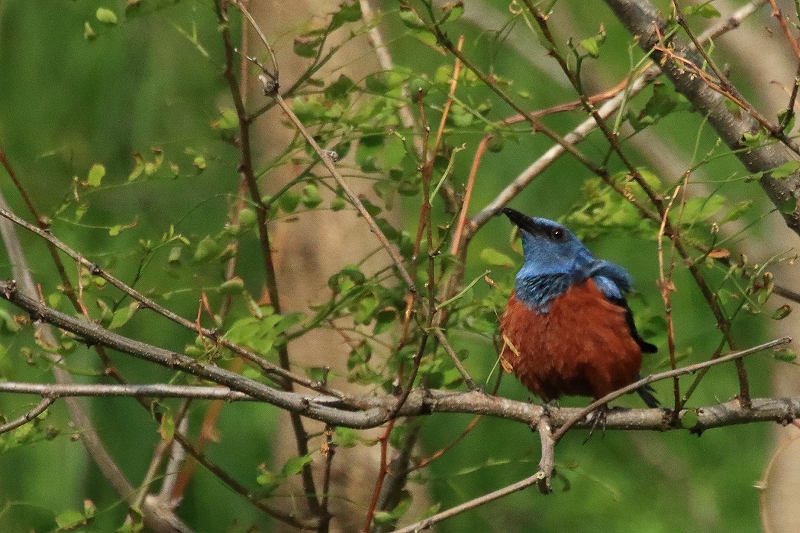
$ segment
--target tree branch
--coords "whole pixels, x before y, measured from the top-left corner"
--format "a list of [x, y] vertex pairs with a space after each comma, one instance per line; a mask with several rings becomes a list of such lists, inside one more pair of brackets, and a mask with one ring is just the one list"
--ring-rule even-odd
[[[184, 355], [124, 337], [81, 319], [68, 316], [20, 293], [14, 281], [0, 281], [0, 297], [29, 312], [32, 317], [68, 331], [90, 344], [100, 344], [170, 369], [179, 370], [224, 386], [237, 393], [243, 394], [294, 413], [332, 425], [363, 429], [384, 424], [392, 412], [400, 417], [445, 413], [481, 414], [519, 421], [533, 427], [537, 425], [544, 412], [542, 407], [473, 391], [464, 393], [435, 390], [413, 389], [398, 410], [399, 399], [390, 395], [381, 396], [327, 395], [282, 391], [221, 368], [213, 363], [201, 362]], [[784, 421], [800, 417], [800, 398], [754, 399], [752, 408], [744, 408], [735, 400], [724, 404], [696, 409], [698, 422], [688, 429], [671, 422], [670, 410], [665, 409], [639, 409], [609, 412], [605, 425], [606, 429], [649, 430], [690, 429], [697, 433], [710, 428], [759, 421]], [[650, 376], [603, 398], [586, 408], [548, 408], [552, 426], [561, 428], [553, 434], [557, 442], [566, 430], [562, 426], [589, 428], [593, 423], [585, 417], [601, 402], [605, 403], [642, 385], [694, 372], [703, 368], [731, 361], [759, 351], [788, 343], [790, 339], [785, 337], [749, 349], [712, 360]], [[126, 390], [122, 384], [113, 389], [106, 389], [120, 396]], [[241, 396], [229, 396], [236, 399], [246, 399]], [[128, 392], [136, 392], [135, 385]], [[680, 415], [692, 410], [681, 410]]]
[[[667, 22], [660, 16], [656, 7], [647, 0], [605, 0], [617, 17], [636, 39], [643, 50], [650, 54], [673, 84], [677, 92], [683, 94], [698, 111], [706, 116], [709, 123], [747, 169], [751, 173], [764, 173], [759, 182], [772, 203], [781, 211], [787, 226], [800, 235], [800, 171], [796, 171], [784, 179], [773, 179], [769, 171], [791, 160], [785, 149], [774, 143], [761, 146], [749, 147], [744, 144], [745, 136], [757, 136], [763, 126], [747, 112], [730, 111], [725, 104], [728, 97], [712, 87], [698, 72], [702, 72], [702, 58], [687, 44], [674, 37], [666, 44], [662, 37], [668, 32]], [[737, 94], [735, 98], [752, 110], [752, 105]], [[791, 201], [797, 202], [791, 207]]]

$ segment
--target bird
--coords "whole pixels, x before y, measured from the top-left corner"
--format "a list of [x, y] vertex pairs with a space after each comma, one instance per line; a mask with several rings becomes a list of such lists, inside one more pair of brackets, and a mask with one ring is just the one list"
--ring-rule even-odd
[[[595, 258], [586, 246], [565, 226], [549, 219], [532, 217], [510, 208], [504, 208], [503, 212], [519, 229], [525, 261], [516, 275], [514, 288], [500, 320], [502, 347], [501, 360], [532, 393], [547, 402], [558, 400], [562, 395], [591, 397], [596, 400], [639, 379], [643, 353], [656, 353], [658, 348], [640, 337], [624, 295], [631, 290], [633, 279], [624, 267], [609, 261]], [[648, 407], [658, 407], [659, 403], [651, 386], [641, 386], [636, 390]]]

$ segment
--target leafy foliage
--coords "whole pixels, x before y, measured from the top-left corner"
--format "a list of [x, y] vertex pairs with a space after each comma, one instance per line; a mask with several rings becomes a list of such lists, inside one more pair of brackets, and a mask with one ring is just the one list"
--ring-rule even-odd
[[[782, 320], [791, 314], [791, 305], [771, 300], [778, 283], [772, 267], [795, 259], [788, 250], [774, 250], [765, 258], [749, 259], [749, 249], [769, 216], [797, 211], [794, 197], [773, 205], [753, 193], [756, 179], [790, 180], [800, 168], [794, 160], [741, 178], [741, 170], [685, 98], [662, 77], [640, 94], [627, 94], [620, 107], [584, 145], [562, 139], [609, 97], [590, 94], [599, 70], [628, 81], [647, 60], [608, 13], [581, 17], [574, 36], [554, 37], [550, 14], [514, 1], [506, 27], [476, 20], [464, 3], [400, 2], [375, 20], [365, 20], [358, 2], [345, 2], [318, 22], [295, 31], [280, 46], [305, 66], [293, 79], [280, 78], [281, 98], [314, 140], [329, 151], [347, 182], [367, 183], [366, 192], [351, 195], [299, 133], [256, 164], [242, 133], [259, 120], [280, 126], [267, 96], [237, 102], [240, 58], [251, 78], [271, 69], [264, 47], [236, 56], [223, 36], [251, 26], [233, 5], [131, 0], [120, 13], [101, 5], [58, 4], [14, 45], [3, 35], [10, 82], [0, 84], [0, 146], [23, 178], [9, 199], [15, 213], [25, 213], [32, 198], [39, 224], [97, 267], [76, 266], [25, 241], [42, 298], [52, 307], [137, 339], [231, 370], [287, 393], [302, 386], [344, 402], [331, 380], [342, 378], [367, 397], [400, 398], [412, 389], [462, 391], [474, 380], [486, 391], [522, 400], [528, 393], [497, 367], [497, 325], [521, 260], [506, 222], [486, 224], [500, 192], [510, 186], [521, 210], [561, 220], [594, 249], [629, 267], [641, 282], [631, 302], [641, 334], [659, 345], [660, 355], [644, 362], [647, 373], [721, 354], [723, 347], [754, 345], [763, 335], [763, 319]], [[147, 471], [147, 450], [185, 434], [193, 442], [211, 442], [204, 467], [218, 477], [181, 494], [186, 522], [213, 530], [270, 530], [276, 519], [263, 509], [284, 508], [293, 520], [303, 499], [328, 500], [327, 492], [308, 493], [308, 476], [336, 460], [336, 450], [378, 448], [409, 451], [411, 480], [398, 489], [392, 504], [379, 510], [360, 500], [354, 506], [378, 528], [418, 519], [412, 506], [415, 483], [430, 491], [431, 514], [535, 472], [539, 443], [524, 429], [498, 419], [467, 427], [462, 419], [391, 420], [381, 440], [347, 427], [327, 427], [316, 434], [293, 425], [299, 452], [275, 466], [268, 439], [281, 430], [268, 406], [226, 406], [222, 420], [207, 403], [161, 399], [123, 402], [93, 399], [97, 426], [113, 436], [112, 450], [126, 473]], [[591, 517], [600, 529], [619, 529], [641, 521], [643, 531], [697, 526], [692, 517], [659, 512], [686, 506], [698, 493], [718, 511], [708, 531], [751, 531], [759, 520], [747, 492], [765, 458], [755, 452], [734, 469], [709, 470], [709, 459], [729, 449], [731, 437], [757, 452], [765, 451], [765, 429], [748, 427], [705, 438], [704, 447], [685, 434], [658, 440], [609, 434], [582, 447], [568, 438], [558, 448], [559, 495], [547, 501], [548, 515], [541, 524], [526, 518], [530, 500], [504, 500], [500, 508], [445, 523], [441, 530], [577, 529]], [[136, 506], [111, 493], [97, 473], [64, 459], [80, 449], [66, 411], [59, 404], [0, 438], [0, 450], [10, 460], [0, 467], [0, 495], [46, 509], [46, 519], [31, 511], [0, 517], [0, 529], [42, 531], [137, 530], [143, 525]], [[93, 350], [64, 332], [54, 344], [34, 333], [29, 319], [9, 306], [0, 310], [0, 372], [4, 380], [44, 382], [54, 366], [93, 383], [118, 381], [206, 385], [200, 378]], [[389, 260], [378, 242], [354, 243], [364, 256], [343, 265], [337, 256], [322, 258], [334, 273], [313, 288], [316, 299], [288, 312], [275, 266], [285, 234], [319, 216], [369, 218], [401, 260]], [[358, 78], [335, 64], [347, 47], [377, 26], [393, 37], [388, 48], [396, 64]], [[731, 371], [682, 380], [687, 428], [696, 424], [696, 406], [741, 393]], [[294, 345], [330, 333], [346, 349], [338, 371], [323, 352], [307, 365], [294, 362]], [[664, 168], [637, 147], [638, 139], [672, 135], [683, 168]], [[552, 145], [572, 146], [572, 157], [533, 181], [521, 181], [523, 170]], [[552, 59], [559, 76], [520, 62], [513, 41], [518, 39]], [[752, 389], [764, 396], [770, 358], [747, 365]], [[741, 138], [742, 151], [779, 142], [764, 127]], [[56, 99], [48, 82], [57, 50], [66, 52], [57, 72], [69, 71]], [[0, 407], [6, 419], [21, 416], [32, 407], [16, 398], [3, 398]], [[694, 23], [721, 15], [707, 2], [682, 12]], [[146, 298], [188, 319], [189, 328], [156, 316]], [[27, 488], [14, 487], [12, 463], [31, 464]], [[19, 2], [3, 12], [11, 22], [33, 17], [32, 7]], [[122, 292], [100, 273], [111, 273], [136, 293]], [[223, 341], [255, 355], [245, 365]], [[655, 386], [666, 406], [671, 399], [670, 383]], [[554, 4], [549, 8], [577, 13], [595, 8]], [[774, 364], [793, 363], [792, 351], [779, 351]], [[58, 117], [40, 112], [36, 102], [50, 102]], [[292, 179], [277, 183], [277, 170], [292, 168]], [[793, 132], [792, 116], [779, 117], [783, 132]], [[55, 462], [70, 471], [51, 481]], [[4, 263], [3, 278], [12, 278], [11, 262]], [[451, 39], [464, 33], [463, 47]]]

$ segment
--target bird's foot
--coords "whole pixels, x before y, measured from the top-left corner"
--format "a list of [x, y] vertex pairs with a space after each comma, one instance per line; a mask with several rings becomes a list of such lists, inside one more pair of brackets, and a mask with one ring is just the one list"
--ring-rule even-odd
[[611, 411], [607, 404], [603, 404], [594, 411], [587, 415], [587, 420], [592, 422], [588, 435], [582, 444], [588, 442], [597, 427], [602, 427], [603, 436], [605, 433], [608, 413]]

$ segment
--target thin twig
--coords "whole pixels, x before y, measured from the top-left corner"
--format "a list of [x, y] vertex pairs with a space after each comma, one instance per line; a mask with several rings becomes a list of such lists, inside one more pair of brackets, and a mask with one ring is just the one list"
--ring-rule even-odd
[[34, 420], [38, 416], [42, 413], [51, 405], [55, 402], [56, 398], [51, 396], [45, 396], [36, 406], [16, 419], [6, 423], [0, 426], [0, 434], [6, 433]]
[[424, 520], [396, 530], [394, 533], [415, 533], [427, 529], [444, 520], [473, 509], [490, 502], [525, 489], [532, 485], [540, 483], [545, 476], [544, 472], [540, 471], [533, 475], [520, 481], [484, 495], [442, 512], [436, 514]]

